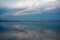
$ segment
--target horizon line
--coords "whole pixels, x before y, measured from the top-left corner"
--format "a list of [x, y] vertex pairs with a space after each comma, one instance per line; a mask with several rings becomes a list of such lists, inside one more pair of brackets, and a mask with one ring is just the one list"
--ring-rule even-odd
[[0, 22], [60, 22], [60, 20], [0, 20]]

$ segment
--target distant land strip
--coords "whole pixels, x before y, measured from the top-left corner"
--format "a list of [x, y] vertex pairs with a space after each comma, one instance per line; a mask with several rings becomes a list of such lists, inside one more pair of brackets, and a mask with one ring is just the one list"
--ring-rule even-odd
[[60, 20], [0, 20], [0, 22], [60, 22]]

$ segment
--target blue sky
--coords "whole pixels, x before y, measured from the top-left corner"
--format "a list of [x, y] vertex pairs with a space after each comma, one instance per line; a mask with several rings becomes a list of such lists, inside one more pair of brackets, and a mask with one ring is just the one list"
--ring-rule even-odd
[[60, 16], [60, 10], [59, 12], [60, 8], [60, 0], [0, 0], [0, 20], [4, 19], [4, 20], [8, 19], [6, 20], [60, 20], [59, 18]]

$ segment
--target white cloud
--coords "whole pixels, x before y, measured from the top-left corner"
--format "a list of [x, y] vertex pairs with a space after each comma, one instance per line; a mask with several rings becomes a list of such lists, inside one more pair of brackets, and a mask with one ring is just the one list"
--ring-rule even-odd
[[50, 6], [45, 8], [44, 7], [44, 11], [49, 11], [57, 8], [53, 6]]
[[23, 1], [19, 0], [20, 1], [14, 0], [15, 1], [12, 0], [10, 1], [2, 1], [1, 5], [4, 6], [8, 7], [9, 8], [24, 8], [27, 7], [27, 8], [31, 7], [29, 8], [33, 7], [38, 6], [42, 4], [48, 3], [49, 2], [53, 2], [57, 0], [21, 0]]
[[[34, 13], [38, 13], [45, 10], [45, 11], [49, 11], [52, 10], [56, 8], [57, 4], [59, 4], [59, 1], [57, 2], [57, 0], [10, 0], [10, 1], [1, 1], [1, 7], [6, 7], [10, 9], [24, 9], [24, 10], [21, 11], [17, 11], [17, 12], [9, 12], [3, 15], [15, 15], [16, 16], [16, 15], [34, 14]], [[43, 7], [46, 7], [43, 10], [41, 10]], [[24, 9], [25, 8], [25, 9]]]
[[58, 0], [43, 0], [46, 2], [53, 2]]
[[26, 8], [31, 7], [35, 5], [38, 5], [39, 3], [39, 1], [37, 0], [26, 0], [14, 2], [10, 2], [13, 0], [9, 1], [3, 1], [2, 6], [5, 6], [9, 8], [19, 8], [28, 7]]

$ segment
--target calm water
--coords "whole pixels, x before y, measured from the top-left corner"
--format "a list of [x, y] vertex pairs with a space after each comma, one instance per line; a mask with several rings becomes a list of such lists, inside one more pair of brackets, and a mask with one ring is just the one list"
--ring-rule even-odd
[[60, 39], [60, 22], [0, 22], [0, 40], [60, 40], [59, 37]]

